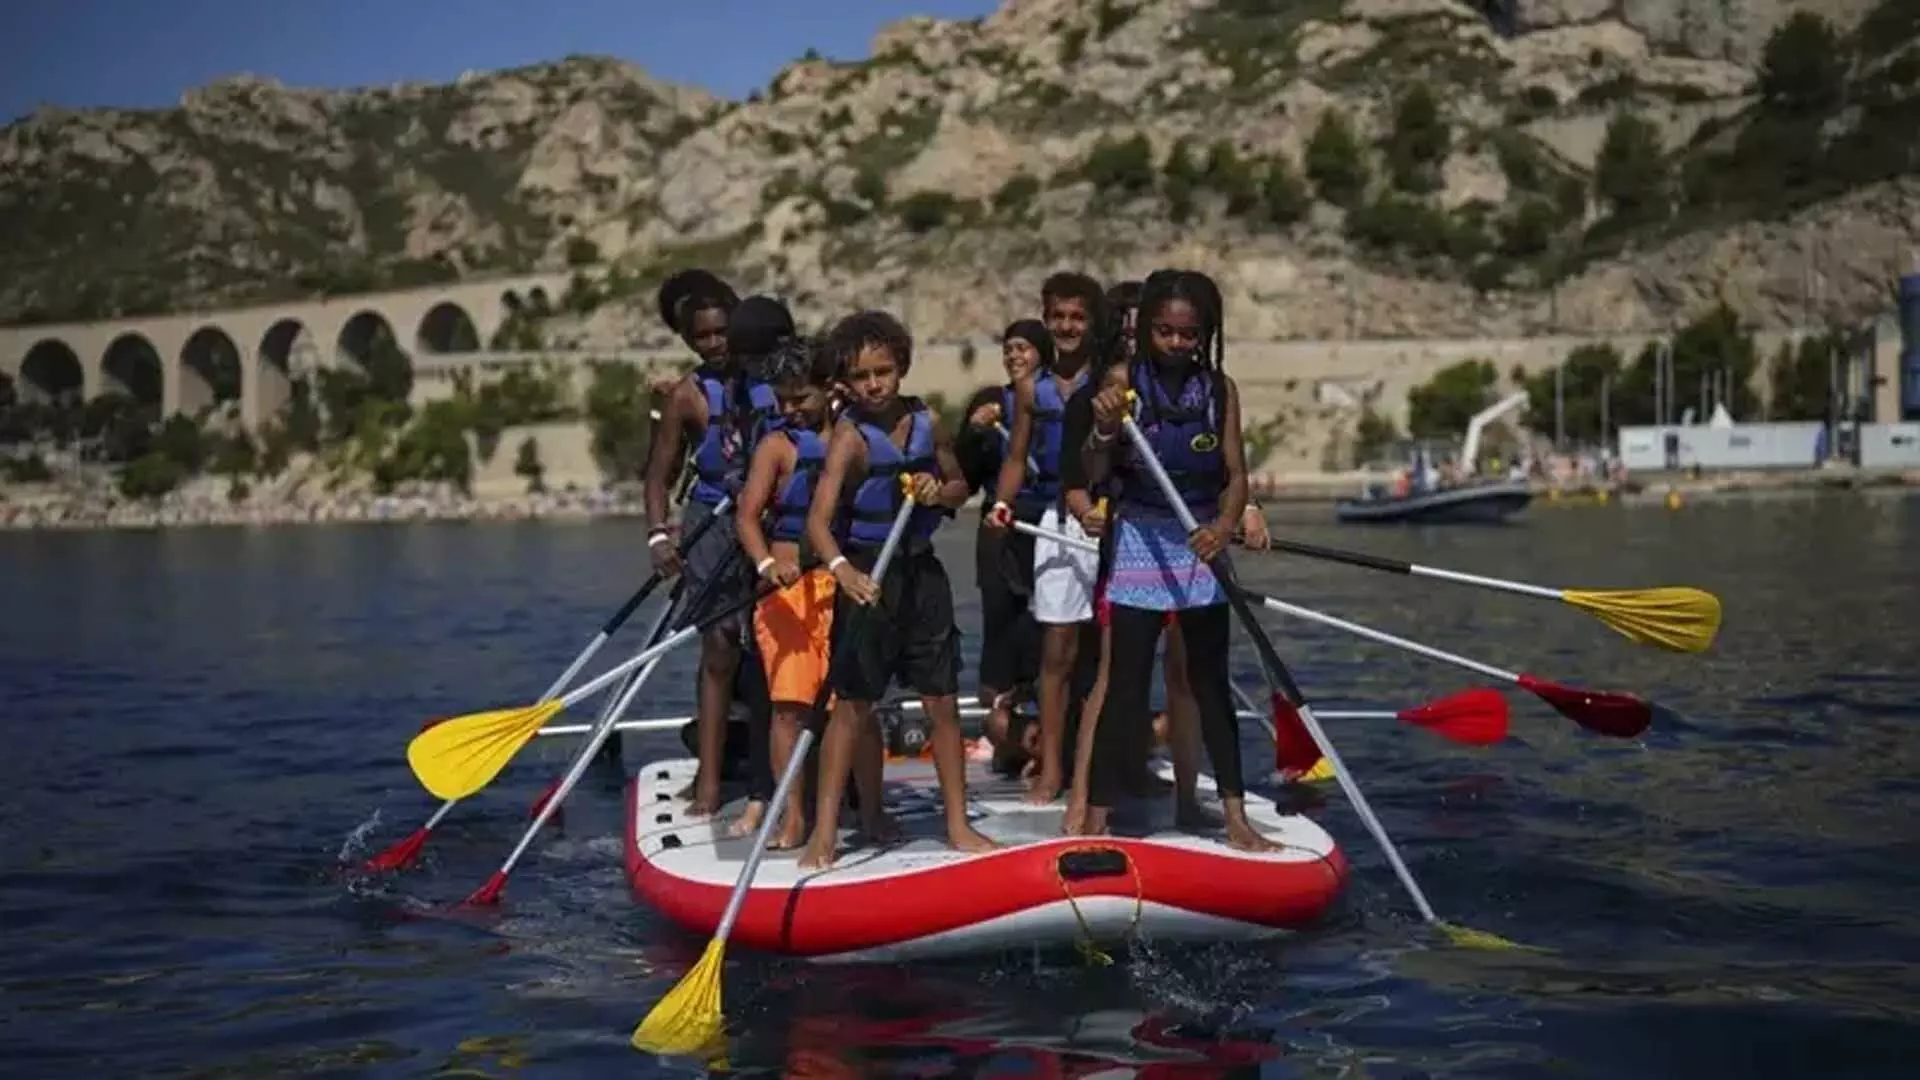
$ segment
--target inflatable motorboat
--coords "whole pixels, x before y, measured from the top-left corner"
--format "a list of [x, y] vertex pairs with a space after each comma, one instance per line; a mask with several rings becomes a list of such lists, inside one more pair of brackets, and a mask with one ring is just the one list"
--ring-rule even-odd
[[[1223, 833], [1200, 834], [1175, 828], [1171, 796], [1114, 808], [1111, 837], [1062, 837], [1063, 803], [1030, 805], [1019, 781], [1000, 777], [978, 762], [969, 762], [969, 813], [977, 830], [1005, 846], [989, 853], [963, 854], [946, 846], [934, 767], [927, 758], [892, 758], [884, 771], [888, 808], [901, 828], [901, 839], [885, 846], [860, 845], [846, 829], [837, 864], [826, 870], [801, 871], [794, 851], [770, 851], [762, 862], [731, 937], [757, 950], [827, 962], [863, 962], [948, 957], [1006, 949], [1117, 941], [1134, 934], [1158, 940], [1246, 940], [1278, 936], [1314, 925], [1337, 899], [1350, 872], [1331, 837], [1318, 825], [1250, 791], [1246, 800], [1249, 819], [1280, 848], [1255, 854], [1228, 848]], [[648, 764], [629, 786], [624, 860], [636, 898], [692, 933], [713, 933], [753, 842], [729, 833], [744, 804], [736, 799], [712, 817], [692, 818], [684, 793], [698, 767], [692, 758]], [[1212, 780], [1200, 777], [1202, 803], [1214, 803]]]

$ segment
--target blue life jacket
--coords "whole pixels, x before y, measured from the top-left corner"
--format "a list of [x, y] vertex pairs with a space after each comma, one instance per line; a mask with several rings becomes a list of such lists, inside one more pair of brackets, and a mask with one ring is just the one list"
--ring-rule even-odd
[[783, 427], [782, 432], [795, 446], [796, 458], [792, 473], [783, 487], [777, 493], [772, 508], [774, 518], [770, 531], [771, 540], [797, 542], [804, 537], [806, 520], [818, 478], [825, 462], [828, 440], [822, 433], [811, 429]]
[[[888, 431], [864, 419], [856, 418], [857, 427], [866, 442], [867, 475], [854, 491], [847, 513], [847, 546], [855, 548], [877, 548], [884, 543], [904, 497], [899, 477], [910, 473], [938, 473], [932, 412], [917, 403], [910, 413], [911, 425], [905, 451], [895, 446]], [[928, 539], [948, 513], [940, 508], [916, 507], [909, 521], [904, 538]]]
[[[1202, 525], [1218, 515], [1219, 499], [1226, 482], [1225, 460], [1221, 446], [1220, 407], [1224, 395], [1219, 374], [1196, 367], [1176, 397], [1168, 398], [1151, 364], [1136, 364], [1130, 372], [1130, 383], [1138, 396], [1140, 407], [1136, 422], [1188, 508]], [[1128, 451], [1115, 462], [1120, 512], [1132, 507], [1158, 517], [1173, 513], [1152, 473]]]
[[[1070, 388], [1063, 392], [1057, 379], [1050, 371], [1040, 370], [1035, 377], [1035, 400], [1027, 464], [1016, 507], [1021, 517], [1036, 516], [1048, 506], [1058, 504], [1061, 494], [1061, 461], [1064, 433], [1064, 416], [1067, 398], [1084, 386], [1089, 374], [1084, 368], [1074, 379]], [[1003, 389], [1003, 411], [1011, 419], [1015, 396], [1012, 387]]]
[[740, 493], [756, 442], [762, 435], [783, 425], [778, 400], [771, 387], [757, 380], [724, 379], [708, 368], [696, 371], [707, 405], [707, 428], [693, 455], [695, 481], [689, 498], [711, 507]]

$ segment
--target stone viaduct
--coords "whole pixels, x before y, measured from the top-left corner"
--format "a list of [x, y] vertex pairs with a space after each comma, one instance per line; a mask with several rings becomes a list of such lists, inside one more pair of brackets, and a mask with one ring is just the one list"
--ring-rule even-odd
[[431, 355], [481, 351], [517, 306], [558, 302], [571, 277], [566, 272], [453, 282], [408, 290], [98, 322], [0, 327], [0, 371], [12, 377], [20, 395], [41, 400], [76, 394], [86, 400], [113, 389], [162, 408], [163, 415], [196, 411], [216, 402], [237, 401], [242, 422], [251, 427], [274, 414], [286, 399], [293, 376], [318, 368], [362, 361], [384, 335], [414, 356], [416, 367], [431, 366]]

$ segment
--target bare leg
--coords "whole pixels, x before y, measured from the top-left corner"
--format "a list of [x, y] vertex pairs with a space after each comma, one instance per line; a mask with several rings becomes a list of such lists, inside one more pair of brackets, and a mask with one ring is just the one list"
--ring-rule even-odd
[[705, 816], [717, 812], [720, 804], [720, 786], [728, 715], [732, 702], [733, 681], [742, 656], [740, 646], [730, 630], [715, 628], [703, 633], [698, 692], [697, 724], [699, 771], [695, 782], [690, 815]]
[[854, 753], [853, 777], [858, 795], [861, 831], [867, 841], [877, 844], [887, 844], [898, 838], [899, 832], [897, 825], [885, 809], [884, 790], [884, 771], [885, 751], [879, 723], [872, 719], [870, 710], [868, 719], [859, 731]]
[[1039, 771], [1028, 788], [1028, 800], [1035, 803], [1049, 803], [1060, 794], [1064, 773], [1064, 734], [1080, 628], [1077, 624], [1046, 625], [1042, 639], [1042, 665], [1039, 684], [1040, 738]]
[[[1063, 832], [1068, 835], [1083, 835], [1088, 821], [1088, 782], [1096, 730], [1105, 698], [1111, 655], [1110, 632], [1103, 628], [1100, 637], [1100, 652], [1095, 680], [1084, 704], [1075, 749], [1075, 764], [1068, 805], [1063, 822]], [[1100, 814], [1103, 832], [1105, 814]]]
[[808, 842], [798, 864], [805, 869], [825, 869], [834, 863], [838, 846], [839, 816], [862, 728], [873, 726], [873, 703], [841, 700], [834, 706], [821, 742], [818, 785], [814, 820]]
[[[791, 759], [800, 731], [809, 711], [805, 706], [782, 704], [774, 708], [770, 737], [771, 763], [776, 778], [783, 774]], [[786, 850], [799, 847], [806, 840], [806, 818], [803, 785], [795, 782], [789, 789], [779, 829], [769, 841], [770, 850]]]
[[931, 748], [940, 790], [949, 843], [955, 849], [965, 852], [982, 852], [999, 846], [973, 829], [967, 817], [966, 784], [966, 755], [957, 712], [957, 699], [953, 694], [935, 697], [921, 697], [922, 705], [929, 719]]

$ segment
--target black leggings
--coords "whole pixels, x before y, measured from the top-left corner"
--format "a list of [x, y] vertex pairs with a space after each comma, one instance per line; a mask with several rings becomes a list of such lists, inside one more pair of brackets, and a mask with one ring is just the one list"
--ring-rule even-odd
[[[1106, 694], [1095, 738], [1089, 776], [1089, 805], [1109, 808], [1126, 787], [1128, 765], [1140, 759], [1130, 752], [1151, 737], [1150, 693], [1165, 612], [1114, 605], [1110, 612], [1111, 653]], [[1237, 713], [1231, 696], [1229, 658], [1232, 618], [1229, 605], [1223, 604], [1177, 611], [1176, 615], [1186, 648], [1188, 680], [1197, 703], [1203, 741], [1212, 765], [1218, 791], [1223, 798], [1244, 796]]]

